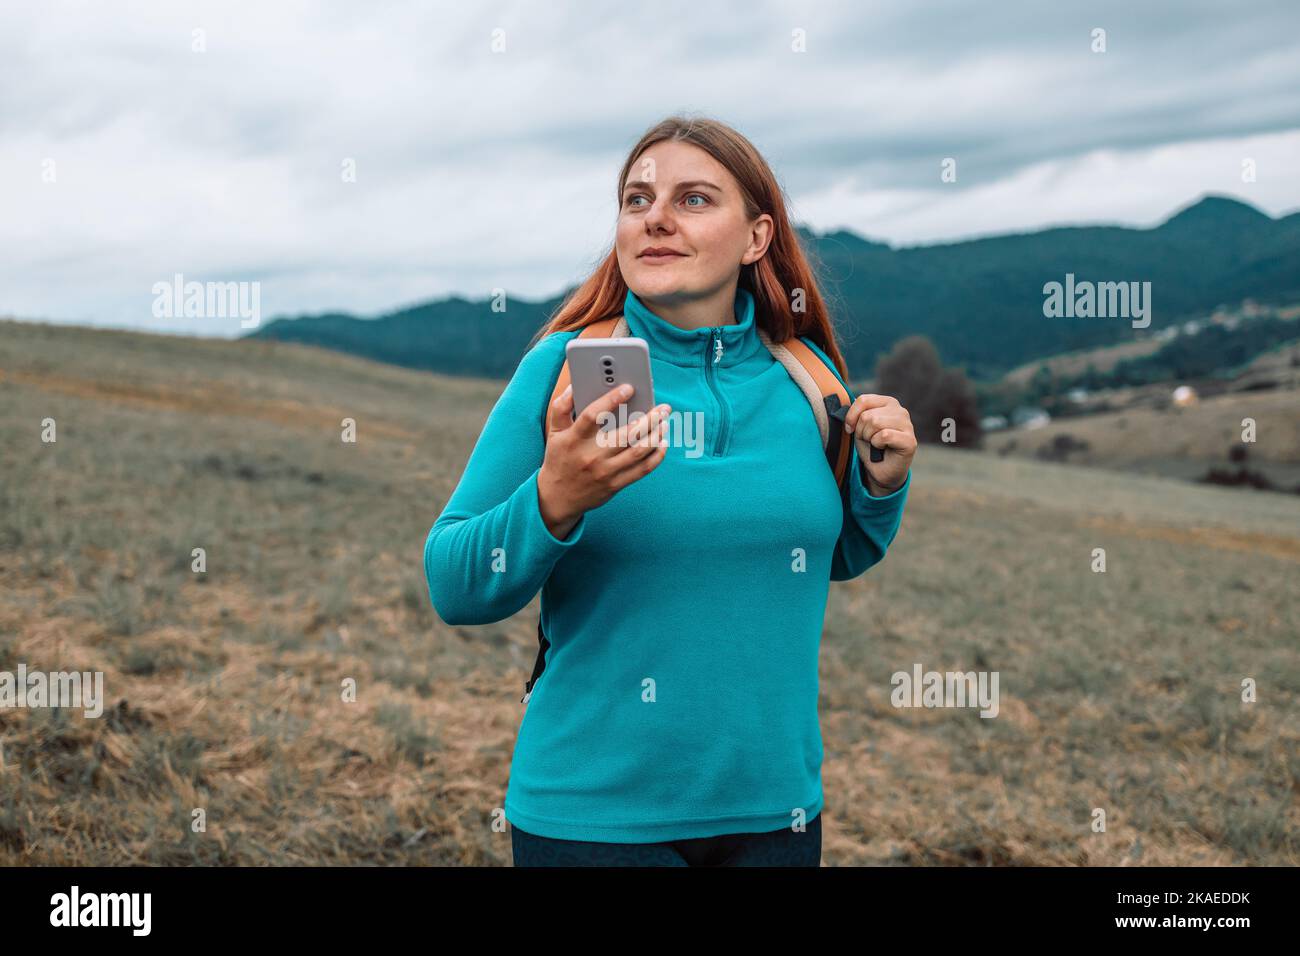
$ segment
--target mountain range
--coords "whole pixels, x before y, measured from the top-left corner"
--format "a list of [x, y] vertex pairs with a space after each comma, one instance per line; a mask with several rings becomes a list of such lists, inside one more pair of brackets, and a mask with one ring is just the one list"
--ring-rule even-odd
[[[1300, 212], [1275, 219], [1244, 202], [1208, 195], [1154, 227], [1076, 226], [918, 246], [894, 247], [842, 230], [819, 234], [801, 226], [796, 230], [818, 273], [852, 379], [872, 376], [876, 359], [906, 335], [924, 334], [935, 344], [945, 365], [961, 367], [976, 380], [991, 380], [1027, 361], [1157, 333], [1169, 324], [1250, 298], [1263, 303], [1300, 301]], [[333, 313], [274, 319], [249, 336], [312, 344], [398, 365], [451, 374], [504, 378], [510, 377], [533, 334], [561, 304], [572, 288], [553, 298], [534, 302], [511, 298], [505, 312], [492, 312], [491, 301], [449, 297], [373, 317]], [[1081, 282], [1151, 282], [1151, 324], [1139, 332], [1125, 318], [1046, 318], [1044, 284], [1065, 282], [1068, 273]]]

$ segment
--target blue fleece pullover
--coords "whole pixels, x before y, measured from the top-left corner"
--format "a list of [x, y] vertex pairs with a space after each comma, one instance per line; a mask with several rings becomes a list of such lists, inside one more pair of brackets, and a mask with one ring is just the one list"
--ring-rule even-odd
[[629, 291], [623, 307], [630, 334], [649, 343], [655, 403], [669, 402], [675, 415], [703, 412], [703, 443], [685, 446], [679, 420], [670, 422], [666, 457], [654, 470], [582, 517], [564, 540], [553, 537], [540, 516], [537, 479], [544, 456], [543, 419], [573, 331], [548, 335], [526, 353], [487, 420], [459, 483], [425, 539], [424, 559], [430, 598], [447, 624], [489, 624], [515, 615], [541, 590], [541, 621], [551, 646], [519, 728], [503, 810], [511, 824], [540, 836], [586, 841], [642, 843], [781, 829], [802, 815], [810, 820], [822, 809], [822, 743], [818, 715], [818, 653], [830, 581], [853, 579], [881, 560], [898, 530], [911, 479], [883, 498], [868, 493], [854, 446], [847, 507], [835, 485], [807, 399], [757, 337], [753, 296], [742, 288], [736, 292], [734, 324], [685, 331], [657, 315]]

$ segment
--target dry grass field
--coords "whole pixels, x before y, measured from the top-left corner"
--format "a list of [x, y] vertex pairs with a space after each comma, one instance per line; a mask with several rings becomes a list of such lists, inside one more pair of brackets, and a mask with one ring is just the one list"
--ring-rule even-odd
[[[1050, 452], [1059, 442], [1066, 442], [1066, 459], [1072, 464], [1167, 476], [1193, 481], [1201, 478], [1212, 468], [1234, 471], [1240, 466], [1261, 474], [1279, 488], [1293, 491], [1300, 483], [1300, 389], [1230, 392], [1202, 399], [1190, 406], [1162, 408], [1139, 407], [1078, 417], [1056, 419], [1041, 427], [986, 433], [984, 449], [997, 453], [1036, 459]], [[1254, 443], [1242, 443], [1243, 419], [1254, 419], [1256, 432]], [[1248, 457], [1238, 464], [1229, 459], [1232, 450], [1245, 451]]]
[[[297, 346], [0, 323], [0, 669], [104, 671], [107, 703], [98, 720], [67, 709], [0, 709], [0, 864], [510, 865], [510, 835], [491, 826], [504, 798], [524, 679], [533, 662], [537, 601], [510, 621], [482, 627], [445, 626], [431, 610], [420, 561], [425, 535], [451, 491], [501, 383], [432, 376]], [[928, 446], [919, 451], [904, 525], [886, 560], [856, 581], [833, 584], [823, 639], [821, 709], [825, 746], [825, 865], [1300, 865], [1300, 498]], [[927, 670], [997, 670], [1002, 711], [894, 709], [889, 676], [918, 662]], [[356, 419], [357, 443], [341, 442], [341, 419]], [[191, 571], [191, 549], [206, 549], [207, 573]], [[41, 443], [42, 419], [56, 420], [57, 442]], [[1107, 572], [1091, 571], [1093, 548], [1105, 548]], [[1257, 682], [1258, 702], [1242, 703], [1241, 682]], [[1106, 832], [1092, 832], [1094, 808], [1106, 811]], [[194, 809], [206, 811], [206, 832], [191, 831]], [[340, 699], [345, 680], [356, 680], [356, 702]]]

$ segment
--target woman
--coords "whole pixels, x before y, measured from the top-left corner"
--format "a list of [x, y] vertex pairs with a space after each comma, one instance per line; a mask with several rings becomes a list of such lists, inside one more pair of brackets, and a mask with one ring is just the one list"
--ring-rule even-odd
[[[744, 136], [719, 122], [673, 117], [651, 128], [630, 153], [619, 177], [616, 247], [543, 329], [490, 414], [461, 480], [425, 541], [425, 565], [432, 603], [448, 624], [486, 624], [516, 614], [542, 589], [541, 619], [550, 647], [519, 729], [505, 805], [517, 865], [819, 865], [822, 745], [818, 717], [818, 650], [830, 581], [854, 579], [883, 558], [900, 525], [916, 443], [908, 412], [888, 396], [859, 395], [844, 419], [854, 438], [847, 499], [840, 497], [806, 396], [758, 338], [759, 327], [776, 343], [803, 336], [843, 382], [846, 374], [827, 311], [786, 214], [781, 190], [767, 164]], [[655, 411], [619, 428], [616, 441], [597, 441], [597, 415], [627, 401], [615, 389], [575, 415], [571, 390], [549, 401], [570, 341], [587, 323], [621, 313], [650, 350]], [[703, 444], [685, 449], [664, 428], [681, 413], [704, 424]], [[869, 462], [869, 444], [885, 450], [882, 462]]]

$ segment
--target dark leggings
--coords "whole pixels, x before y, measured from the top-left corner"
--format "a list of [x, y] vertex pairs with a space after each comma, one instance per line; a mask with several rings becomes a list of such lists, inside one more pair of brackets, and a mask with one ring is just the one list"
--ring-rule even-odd
[[742, 833], [651, 843], [607, 843], [548, 838], [526, 832], [512, 825], [513, 862], [516, 867], [611, 866], [684, 866], [819, 867], [821, 854], [821, 819], [818, 813], [801, 833], [788, 826], [770, 832]]

